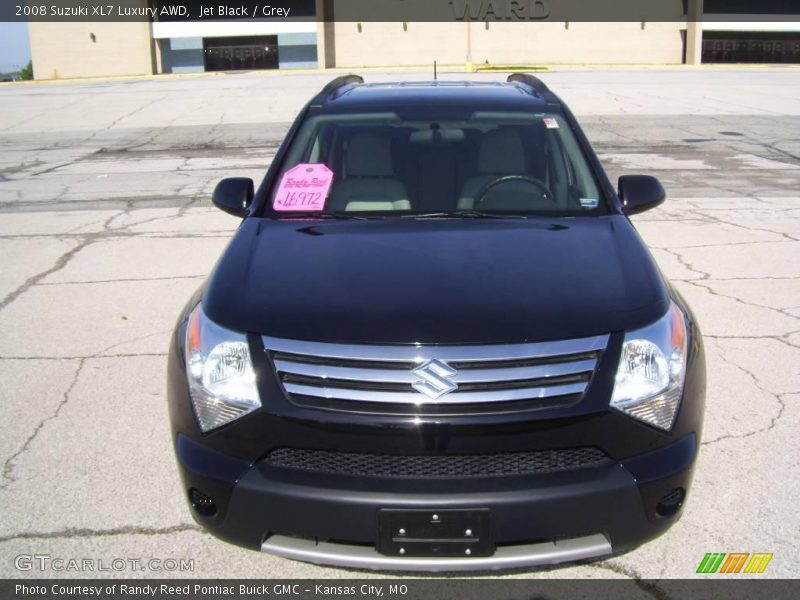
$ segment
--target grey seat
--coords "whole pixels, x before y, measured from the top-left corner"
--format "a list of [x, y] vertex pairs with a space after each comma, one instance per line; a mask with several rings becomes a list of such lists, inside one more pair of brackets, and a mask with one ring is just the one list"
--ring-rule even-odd
[[458, 209], [473, 209], [476, 195], [484, 185], [504, 175], [522, 175], [526, 173], [523, 143], [516, 131], [510, 128], [497, 128], [485, 133], [480, 145], [477, 163], [477, 170], [479, 174], [467, 179], [461, 191], [458, 202]]
[[335, 183], [330, 194], [329, 209], [336, 211], [365, 211], [410, 210], [411, 206], [405, 187], [394, 175], [389, 141], [386, 137], [374, 132], [358, 132], [349, 139], [346, 147], [344, 163], [345, 171], [344, 178]]

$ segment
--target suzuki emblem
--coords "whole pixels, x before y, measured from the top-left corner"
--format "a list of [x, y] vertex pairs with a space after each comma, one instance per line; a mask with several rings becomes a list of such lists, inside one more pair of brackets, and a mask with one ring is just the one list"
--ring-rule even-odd
[[458, 386], [452, 379], [457, 375], [457, 371], [446, 363], [437, 359], [432, 359], [413, 369], [412, 373], [420, 379], [412, 383], [413, 388], [434, 400], [458, 388]]

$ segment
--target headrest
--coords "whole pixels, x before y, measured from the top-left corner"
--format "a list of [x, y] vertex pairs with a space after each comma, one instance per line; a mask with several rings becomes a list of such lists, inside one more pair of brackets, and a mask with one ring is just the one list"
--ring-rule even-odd
[[518, 133], [510, 128], [498, 128], [485, 133], [481, 142], [478, 161], [478, 172], [485, 174], [517, 174], [525, 172], [525, 165], [523, 145]]
[[349, 201], [344, 209], [348, 212], [353, 211], [376, 211], [411, 210], [411, 206], [409, 200], [383, 201], [377, 200], [375, 201]]
[[348, 176], [380, 177], [393, 175], [393, 170], [390, 149], [390, 144], [387, 138], [371, 132], [360, 132], [352, 136], [349, 140], [345, 164]]

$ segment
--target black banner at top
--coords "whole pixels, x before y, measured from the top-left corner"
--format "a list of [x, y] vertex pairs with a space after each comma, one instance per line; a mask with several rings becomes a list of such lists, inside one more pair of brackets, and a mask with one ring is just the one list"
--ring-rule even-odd
[[800, 1], [796, 0], [4, 0], [0, 5], [0, 21], [100, 22], [105, 21], [211, 21], [232, 20], [376, 22], [430, 22], [491, 21], [505, 22], [582, 21], [793, 21], [800, 22]]

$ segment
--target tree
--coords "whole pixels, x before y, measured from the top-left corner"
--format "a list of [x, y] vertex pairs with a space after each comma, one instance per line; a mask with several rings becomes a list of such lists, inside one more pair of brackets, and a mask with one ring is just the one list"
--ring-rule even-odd
[[27, 65], [20, 71], [20, 80], [33, 80], [33, 70], [32, 61], [29, 61]]

